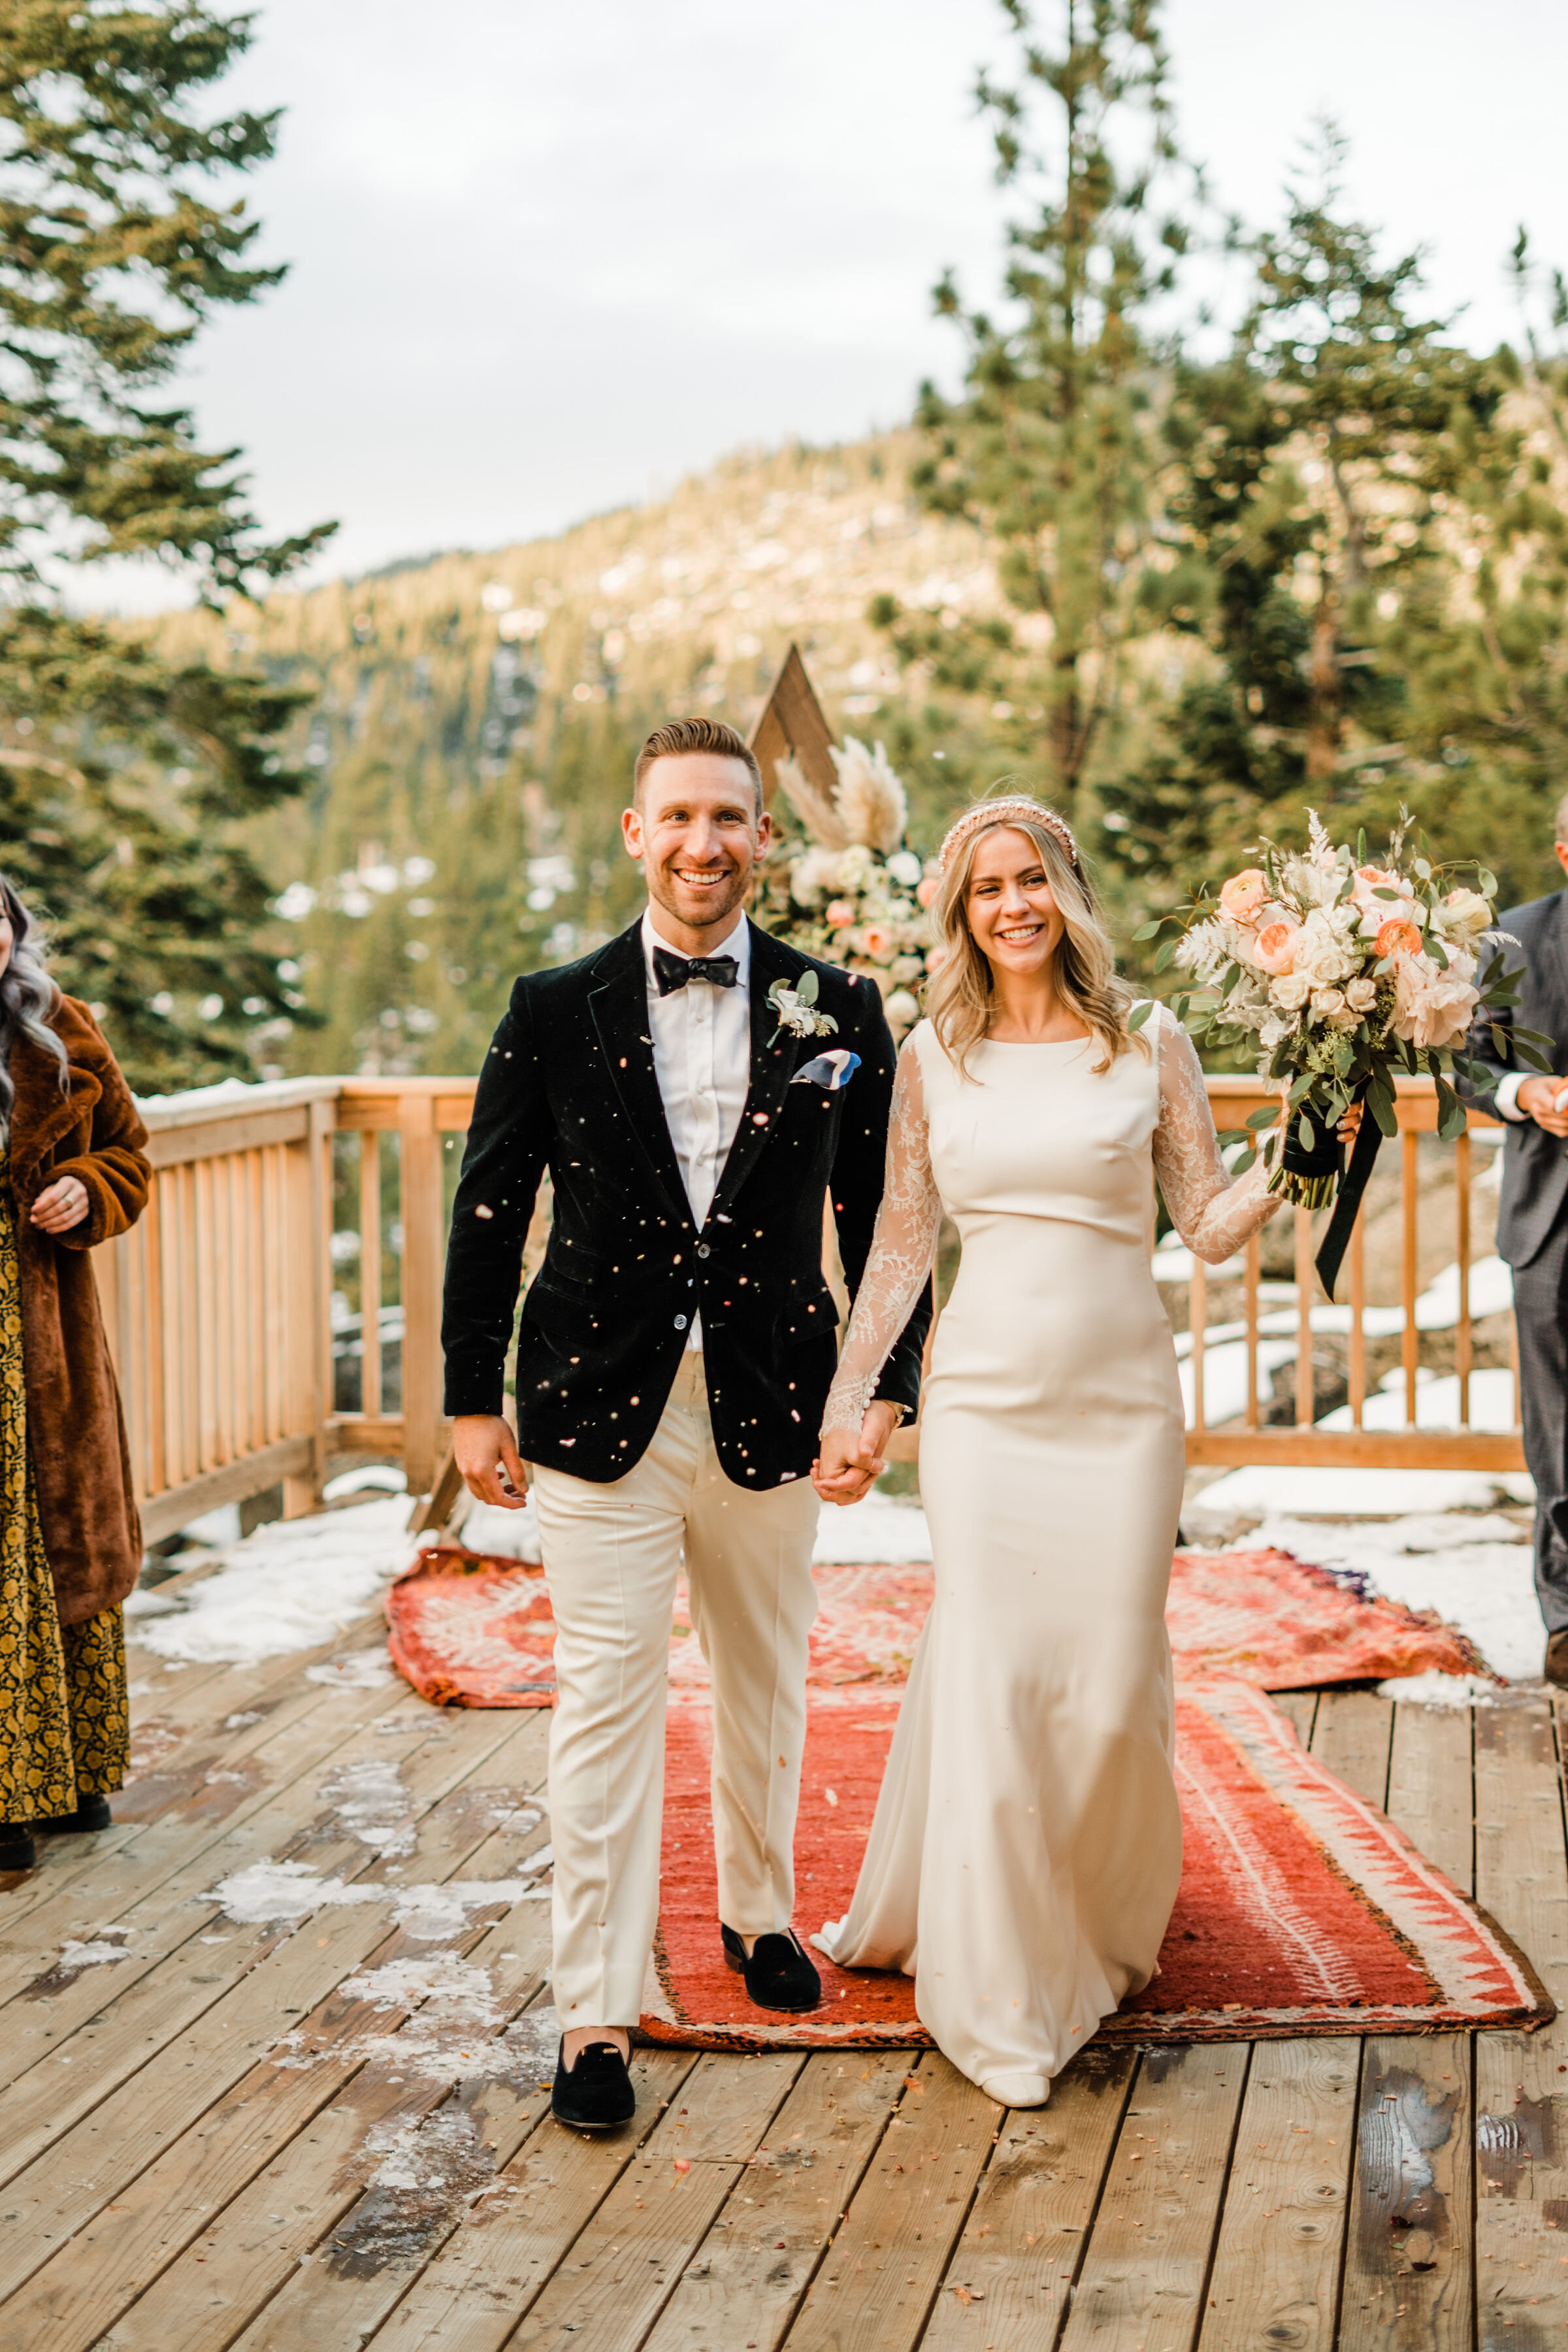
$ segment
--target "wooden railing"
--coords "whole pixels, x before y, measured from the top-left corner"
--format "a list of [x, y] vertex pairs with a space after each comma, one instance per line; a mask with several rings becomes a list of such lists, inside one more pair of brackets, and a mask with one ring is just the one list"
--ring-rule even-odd
[[[208, 1510], [281, 1483], [289, 1514], [313, 1507], [331, 1458], [354, 1454], [400, 1457], [412, 1492], [427, 1491], [448, 1438], [440, 1403], [439, 1297], [447, 1218], [474, 1087], [462, 1078], [322, 1078], [205, 1090], [145, 1106], [155, 1177], [148, 1211], [133, 1232], [95, 1253], [105, 1319], [124, 1393], [133, 1465], [150, 1541]], [[1293, 1282], [1268, 1282], [1256, 1239], [1237, 1269], [1192, 1267], [1167, 1290], [1194, 1402], [1187, 1454], [1194, 1463], [1396, 1463], [1510, 1470], [1521, 1466], [1516, 1402], [1504, 1427], [1470, 1425], [1474, 1373], [1469, 1277], [1476, 1223], [1470, 1137], [1438, 1146], [1431, 1087], [1409, 1080], [1399, 1088], [1400, 1140], [1384, 1148], [1398, 1182], [1401, 1244], [1396, 1299], [1368, 1300], [1363, 1219], [1346, 1263], [1346, 1305], [1329, 1307], [1311, 1277], [1312, 1219], [1296, 1214]], [[1458, 1408], [1454, 1427], [1419, 1426], [1423, 1375], [1419, 1281], [1424, 1153], [1441, 1156], [1436, 1195], [1452, 1194], [1452, 1262], [1460, 1269], [1453, 1347]], [[1367, 1382], [1368, 1348], [1384, 1349], [1397, 1327], [1404, 1399], [1399, 1428]], [[1300, 1360], [1292, 1423], [1270, 1426], [1259, 1404], [1260, 1370]], [[1347, 1428], [1322, 1426], [1325, 1394], [1312, 1361], [1319, 1342], [1343, 1354]], [[1236, 1127], [1265, 1098], [1253, 1080], [1217, 1076], [1208, 1082], [1218, 1124]], [[1215, 1427], [1215, 1366], [1245, 1349], [1245, 1398]], [[1309, 1345], [1300, 1347], [1301, 1301], [1308, 1302]]]

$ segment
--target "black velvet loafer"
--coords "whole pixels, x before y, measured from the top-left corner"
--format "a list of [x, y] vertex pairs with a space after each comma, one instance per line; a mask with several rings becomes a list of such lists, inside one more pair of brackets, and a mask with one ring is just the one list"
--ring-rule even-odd
[[0, 1872], [27, 1872], [37, 1867], [37, 1847], [29, 1824], [0, 1822]]
[[605, 2132], [621, 2128], [633, 2118], [637, 2097], [626, 2062], [613, 2042], [590, 2043], [579, 2053], [574, 2068], [567, 2070], [562, 2039], [551, 2102], [554, 2118], [574, 2129], [588, 2132]]
[[83, 1797], [75, 1811], [67, 1814], [40, 1821], [34, 1826], [47, 1834], [61, 1834], [100, 1832], [113, 1824], [109, 1799], [100, 1793]]
[[800, 2012], [821, 2005], [821, 1979], [793, 1930], [765, 1934], [755, 1938], [751, 1955], [747, 1956], [742, 1937], [722, 1925], [721, 1931], [726, 1965], [742, 1976], [748, 1997], [758, 2007], [781, 2012]]

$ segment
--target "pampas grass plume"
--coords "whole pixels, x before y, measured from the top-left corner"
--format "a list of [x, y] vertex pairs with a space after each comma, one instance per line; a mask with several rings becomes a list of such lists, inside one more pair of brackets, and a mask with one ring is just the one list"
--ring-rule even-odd
[[834, 803], [807, 778], [798, 761], [792, 756], [774, 761], [774, 779], [811, 840], [831, 850], [840, 851], [848, 846], [851, 837]]
[[837, 771], [837, 810], [847, 842], [862, 845], [884, 856], [891, 854], [902, 840], [908, 812], [905, 792], [879, 741], [870, 750], [854, 738], [847, 738], [842, 751], [833, 747], [831, 754]]

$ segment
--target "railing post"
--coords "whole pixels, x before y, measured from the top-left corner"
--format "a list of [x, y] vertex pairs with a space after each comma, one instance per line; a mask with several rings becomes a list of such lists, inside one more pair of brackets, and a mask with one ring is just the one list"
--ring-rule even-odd
[[405, 1468], [410, 1495], [422, 1495], [431, 1488], [439, 1454], [441, 1421], [439, 1324], [443, 1230], [443, 1197], [440, 1145], [434, 1097], [423, 1093], [404, 1095], [399, 1106], [402, 1208], [404, 1329], [402, 1368]]
[[330, 1266], [331, 1191], [326, 1160], [335, 1122], [335, 1102], [317, 1099], [310, 1104], [307, 1138], [298, 1150], [291, 1148], [284, 1154], [289, 1265], [296, 1268], [300, 1295], [287, 1293], [287, 1359], [285, 1419], [289, 1434], [308, 1433], [311, 1442], [310, 1469], [283, 1478], [284, 1517], [306, 1516], [319, 1507], [326, 1467], [327, 1416], [331, 1397]]

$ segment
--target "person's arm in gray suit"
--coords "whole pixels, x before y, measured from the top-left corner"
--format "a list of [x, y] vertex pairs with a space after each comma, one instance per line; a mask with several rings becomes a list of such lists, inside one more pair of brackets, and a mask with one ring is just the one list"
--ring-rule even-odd
[[[1483, 1008], [1468, 1031], [1465, 1049], [1477, 1070], [1468, 1077], [1456, 1066], [1455, 1082], [1458, 1095], [1492, 1118], [1503, 1117], [1497, 1101], [1498, 1089], [1507, 1076], [1521, 1073], [1528, 1066], [1517, 1059], [1513, 1035], [1514, 1006], [1506, 1003], [1492, 1009]], [[1484, 975], [1500, 951], [1503, 954], [1505, 972], [1521, 975], [1526, 964], [1526, 949], [1518, 937], [1500, 929], [1484, 934], [1478, 942], [1479, 972]]]

